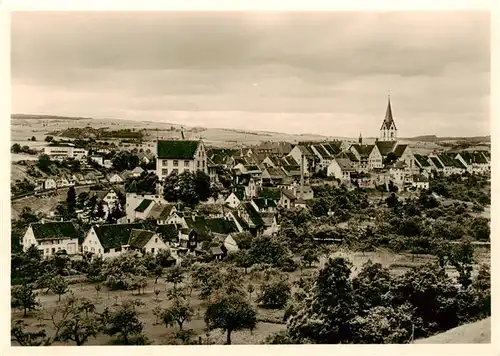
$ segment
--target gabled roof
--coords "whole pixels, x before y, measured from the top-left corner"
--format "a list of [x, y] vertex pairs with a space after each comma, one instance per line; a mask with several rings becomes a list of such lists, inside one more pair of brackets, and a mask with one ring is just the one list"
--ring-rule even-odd
[[300, 163], [295, 160], [292, 156], [285, 156], [281, 158], [282, 162], [281, 165], [284, 166], [295, 166], [300, 167]]
[[314, 156], [314, 154], [307, 146], [303, 145], [297, 145], [298, 148], [305, 157], [310, 157]]
[[92, 226], [103, 248], [115, 248], [124, 245], [128, 244], [130, 236], [131, 229], [144, 229], [144, 225], [140, 223], [135, 223], [131, 224], [106, 224], [98, 226], [98, 225]]
[[343, 171], [355, 171], [354, 167], [352, 165], [350, 160], [349, 159], [341, 158], [335, 158], [336, 161], [342, 170]]
[[324, 143], [323, 146], [330, 154], [331, 155], [335, 155], [340, 153], [341, 152], [341, 148], [342, 142], [340, 141], [331, 141], [333, 142]]
[[136, 212], [143, 212], [154, 202], [151, 200], [147, 199], [143, 199], [141, 202], [135, 209]]
[[253, 201], [255, 204], [259, 209], [274, 208], [276, 207], [276, 203], [273, 199], [259, 198], [254, 198]]
[[392, 123], [394, 126], [395, 129], [396, 127], [396, 126], [394, 122], [393, 117], [390, 99], [390, 96], [388, 99], [388, 103], [384, 120], [381, 127], [381, 131], [383, 129], [390, 129]]
[[285, 177], [284, 171], [279, 168], [267, 167], [264, 171], [263, 173], [267, 172], [270, 178], [273, 179], [281, 179]]
[[47, 222], [45, 223], [32, 223], [31, 226], [34, 236], [36, 240], [60, 239], [67, 238], [72, 238], [70, 239], [78, 238], [78, 231], [75, 225], [71, 222]]
[[356, 144], [354, 144], [350, 147], [353, 147], [358, 153], [362, 158], [364, 158], [368, 157], [371, 153], [375, 146], [375, 145]]
[[273, 222], [274, 222], [275, 214], [273, 213], [262, 213], [261, 215], [265, 226], [272, 226]]
[[438, 158], [433, 156], [434, 157], [430, 157], [430, 159], [433, 163], [438, 169], [442, 169], [443, 167], [443, 166]]
[[314, 147], [319, 154], [320, 154], [322, 158], [326, 159], [330, 158], [331, 155], [330, 154], [323, 146], [318, 144], [319, 145], [313, 145], [310, 147]]
[[296, 200], [297, 198], [293, 193], [291, 190], [287, 189], [283, 189], [282, 192], [283, 196], [284, 195], [291, 200]]
[[165, 220], [169, 217], [172, 210], [175, 206], [171, 204], [167, 205], [157, 205], [153, 207], [149, 215], [151, 217], [157, 220]]
[[164, 225], [159, 225], [156, 230], [160, 235], [165, 242], [174, 241], [174, 242], [178, 241], [179, 233], [179, 227], [175, 224], [166, 224]]
[[380, 152], [382, 156], [387, 156], [391, 151], [392, 153], [394, 149], [396, 144], [396, 141], [378, 141], [375, 143]]
[[138, 166], [136, 167], [130, 172], [135, 173], [140, 173], [144, 172], [144, 168], [143, 170], [142, 168]]
[[199, 141], [181, 140], [159, 140], [157, 143], [157, 157], [160, 159], [193, 159], [195, 155], [197, 149], [200, 142]]
[[236, 211], [232, 213], [232, 214], [236, 220], [242, 228], [242, 229], [247, 230], [249, 229], [249, 225], [242, 219]]
[[414, 156], [418, 164], [422, 167], [429, 167], [430, 165], [429, 161], [427, 156], [419, 155], [420, 154], [415, 154]]
[[265, 224], [264, 223], [260, 214], [259, 213], [250, 202], [244, 202], [242, 205], [248, 214], [252, 223], [257, 227], [263, 226]]
[[281, 192], [279, 188], [266, 187], [262, 187], [259, 192], [258, 195], [260, 198], [274, 200], [279, 200], [281, 196]]
[[201, 216], [191, 218], [185, 220], [189, 228], [199, 233], [211, 233], [226, 234], [233, 233], [237, 231], [236, 225], [233, 222], [223, 218], [217, 218], [207, 219]]
[[139, 248], [143, 248], [150, 240], [154, 235], [155, 234], [153, 231], [136, 229], [132, 229], [130, 233], [130, 236], [128, 244], [133, 247]]
[[407, 144], [398, 144], [394, 149], [394, 153], [397, 157], [401, 157], [408, 146]]

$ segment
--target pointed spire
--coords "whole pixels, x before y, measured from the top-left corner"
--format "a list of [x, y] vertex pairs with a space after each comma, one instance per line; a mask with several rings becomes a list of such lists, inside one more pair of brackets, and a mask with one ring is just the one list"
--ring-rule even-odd
[[362, 135], [360, 131], [359, 139], [358, 140], [359, 144], [362, 144]]
[[381, 129], [387, 128], [388, 129], [390, 128], [391, 124], [394, 124], [395, 129], [396, 128], [393, 117], [390, 99], [390, 93], [388, 96], [388, 101], [385, 118], [382, 125]]

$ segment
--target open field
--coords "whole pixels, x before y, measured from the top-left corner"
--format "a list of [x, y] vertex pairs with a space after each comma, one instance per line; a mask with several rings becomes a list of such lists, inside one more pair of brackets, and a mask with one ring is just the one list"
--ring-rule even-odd
[[[169, 303], [166, 297], [166, 289], [172, 289], [173, 285], [165, 283], [163, 279], [158, 279], [158, 284], [154, 285], [154, 279], [149, 279], [145, 292], [137, 296], [137, 291], [109, 291], [103, 286], [98, 297], [92, 284], [72, 284], [70, 289], [76, 296], [89, 298], [95, 302], [98, 310], [102, 311], [107, 306], [112, 306], [116, 303], [120, 304], [127, 301], [139, 299], [146, 305], [136, 307], [140, 318], [144, 325], [144, 332], [154, 344], [168, 344], [178, 329], [156, 324], [156, 318], [153, 313], [153, 309], [159, 305], [164, 309]], [[383, 250], [378, 252], [360, 253], [341, 251], [332, 254], [332, 256], [347, 257], [353, 264], [353, 274], [360, 270], [361, 266], [370, 259], [374, 262], [378, 262], [388, 267], [396, 274], [401, 274], [413, 266], [431, 261], [433, 256], [417, 255], [412, 262], [412, 256], [407, 254], [395, 254]], [[266, 309], [256, 306], [258, 313], [258, 322], [257, 327], [253, 332], [247, 331], [233, 332], [232, 339], [232, 344], [260, 344], [271, 334], [284, 330], [286, 326], [282, 323], [283, 311]], [[184, 329], [192, 329], [197, 336], [202, 338], [202, 343], [206, 342], [205, 324], [203, 319], [204, 307], [198, 291], [193, 290], [190, 300], [191, 304], [196, 311], [196, 315], [191, 322], [185, 324]], [[58, 297], [52, 293], [44, 294], [45, 291], [39, 290], [39, 297], [43, 310], [51, 310], [57, 307]], [[289, 274], [289, 280], [293, 282], [313, 272], [324, 264], [325, 258], [318, 265], [311, 269], [298, 270]], [[216, 330], [209, 333], [209, 341], [216, 344], [224, 344], [226, 335], [220, 331]], [[87, 345], [106, 345], [112, 342], [112, 338], [101, 334], [95, 339], [91, 339]], [[37, 326], [41, 322], [38, 314], [34, 313], [24, 320], [28, 325]], [[490, 255], [488, 250], [478, 250], [477, 259], [479, 263], [488, 262]], [[22, 312], [13, 309], [11, 316], [11, 320], [22, 319]], [[50, 319], [42, 322], [47, 330], [50, 330]], [[155, 298], [154, 289], [160, 290], [159, 301]], [[247, 274], [244, 284], [250, 283]], [[449, 269], [450, 276], [455, 273], [453, 269]], [[256, 299], [256, 291], [252, 295], [252, 300]], [[183, 288], [181, 283], [177, 288]], [[49, 315], [44, 315], [45, 320]], [[254, 290], [258, 290], [257, 284]]]

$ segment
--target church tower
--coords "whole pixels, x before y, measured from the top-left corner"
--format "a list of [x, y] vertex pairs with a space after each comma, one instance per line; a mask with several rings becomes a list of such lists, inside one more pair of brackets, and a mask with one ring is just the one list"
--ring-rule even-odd
[[390, 100], [390, 95], [388, 98], [388, 103], [385, 118], [382, 124], [380, 131], [380, 141], [397, 141], [397, 129], [395, 125], [392, 113], [391, 103]]

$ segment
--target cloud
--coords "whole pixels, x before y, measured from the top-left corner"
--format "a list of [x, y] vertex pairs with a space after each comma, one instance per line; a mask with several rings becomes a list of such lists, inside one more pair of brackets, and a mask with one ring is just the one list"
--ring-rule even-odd
[[489, 17], [487, 13], [456, 12], [452, 13], [167, 13], [12, 13], [12, 62], [13, 108], [15, 112], [45, 112], [83, 116], [115, 113], [116, 117], [135, 119], [151, 117], [157, 120], [182, 119], [188, 114], [200, 125], [209, 126], [221, 124], [242, 128], [266, 129], [272, 123], [273, 130], [284, 131], [292, 128], [305, 132], [351, 135], [369, 128], [376, 131], [385, 111], [387, 89], [391, 90], [396, 119], [401, 136], [430, 133], [444, 134], [484, 134], [489, 132]]

